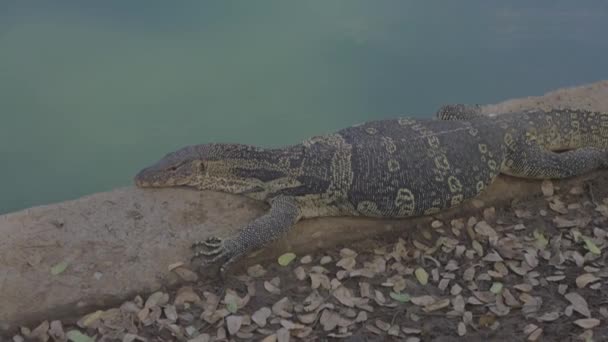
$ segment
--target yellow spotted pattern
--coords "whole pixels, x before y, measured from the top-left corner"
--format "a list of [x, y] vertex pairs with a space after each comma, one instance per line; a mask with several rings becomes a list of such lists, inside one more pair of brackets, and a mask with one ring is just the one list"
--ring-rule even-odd
[[400, 166], [399, 162], [397, 160], [393, 159], [389, 159], [388, 162], [388, 168], [389, 172], [395, 172], [399, 170]]
[[452, 193], [458, 193], [462, 191], [462, 185], [460, 181], [454, 176], [449, 176], [448, 178], [448, 182], [449, 188]]
[[415, 212], [415, 199], [413, 194], [410, 190], [405, 188], [402, 188], [398, 190], [394, 203], [398, 210], [398, 215], [403, 217], [406, 216], [412, 216]]

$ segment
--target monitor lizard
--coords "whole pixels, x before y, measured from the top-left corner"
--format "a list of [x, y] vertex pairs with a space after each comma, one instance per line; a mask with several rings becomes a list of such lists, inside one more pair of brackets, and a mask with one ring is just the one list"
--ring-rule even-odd
[[359, 216], [381, 218], [401, 218], [433, 214], [458, 205], [463, 201], [475, 197], [491, 184], [499, 173], [537, 179], [570, 177], [608, 166], [608, 113], [573, 110], [532, 111], [489, 117], [482, 115], [476, 106], [447, 105], [439, 111], [436, 119], [419, 119], [408, 117], [370, 121], [327, 134], [313, 137], [299, 143], [278, 148], [267, 148], [233, 143], [211, 143], [188, 146], [170, 153], [135, 176], [135, 184], [141, 188], [181, 186], [239, 194], [268, 203], [270, 207], [266, 213], [245, 225], [236, 237], [226, 239], [212, 237], [192, 245], [201, 248], [193, 257], [203, 257], [203, 265], [221, 262], [220, 270], [223, 275], [230, 265], [252, 250], [261, 248], [290, 230], [301, 219], [328, 216]]

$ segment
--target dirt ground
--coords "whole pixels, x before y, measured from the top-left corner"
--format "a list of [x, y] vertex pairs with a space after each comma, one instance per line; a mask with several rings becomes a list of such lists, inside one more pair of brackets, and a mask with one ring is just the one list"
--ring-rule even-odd
[[26, 340], [65, 341], [66, 334], [73, 341], [189, 341], [193, 342], [239, 340], [285, 341], [291, 340], [316, 341], [330, 340], [361, 341], [448, 341], [463, 339], [469, 341], [608, 341], [608, 268], [606, 263], [608, 238], [608, 173], [596, 179], [561, 189], [548, 182], [542, 184], [544, 196], [498, 208], [481, 206], [477, 215], [462, 217], [449, 222], [435, 221], [413, 233], [384, 236], [312, 255], [293, 255], [290, 263], [288, 253], [276, 261], [251, 266], [246, 272], [229, 276], [225, 283], [193, 282], [174, 291], [159, 291], [145, 298], [137, 296], [117, 307], [62, 322], [50, 317], [37, 327], [21, 328], [21, 334], [11, 337], [16, 342]]

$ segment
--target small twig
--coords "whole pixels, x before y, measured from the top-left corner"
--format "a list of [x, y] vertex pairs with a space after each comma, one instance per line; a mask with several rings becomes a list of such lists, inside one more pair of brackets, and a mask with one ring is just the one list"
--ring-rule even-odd
[[592, 203], [597, 206], [599, 205], [596, 201], [595, 196], [593, 190], [593, 186], [592, 188], [591, 182], [590, 182], [585, 183], [585, 184], [587, 188], [587, 192], [588, 192]]

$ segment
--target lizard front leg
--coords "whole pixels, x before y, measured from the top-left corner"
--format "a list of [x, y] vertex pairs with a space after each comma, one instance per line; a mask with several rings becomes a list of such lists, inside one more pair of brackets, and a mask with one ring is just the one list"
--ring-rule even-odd
[[270, 210], [265, 214], [247, 224], [239, 233], [237, 237], [225, 240], [215, 237], [208, 238], [207, 240], [195, 243], [193, 247], [203, 246], [209, 249], [196, 252], [192, 259], [201, 257], [205, 258], [202, 267], [217, 262], [224, 261], [219, 270], [222, 276], [224, 276], [229, 266], [240, 259], [244, 255], [253, 250], [261, 248], [288, 232], [301, 217], [301, 212], [294, 198], [285, 196], [280, 196], [270, 200]]

